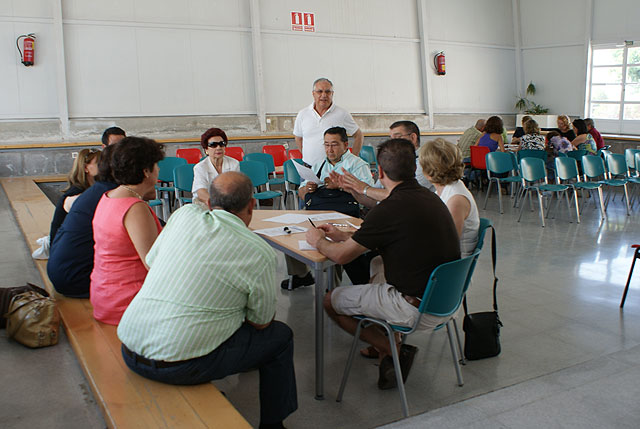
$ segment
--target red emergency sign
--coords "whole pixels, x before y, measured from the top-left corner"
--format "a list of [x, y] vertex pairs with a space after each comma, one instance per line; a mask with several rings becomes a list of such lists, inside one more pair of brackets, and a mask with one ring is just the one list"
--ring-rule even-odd
[[307, 12], [299, 12], [291, 11], [291, 30], [296, 31], [315, 32], [315, 14]]

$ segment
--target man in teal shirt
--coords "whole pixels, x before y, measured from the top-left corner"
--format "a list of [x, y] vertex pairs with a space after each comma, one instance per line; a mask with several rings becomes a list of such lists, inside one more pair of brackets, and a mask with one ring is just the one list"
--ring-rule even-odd
[[118, 328], [124, 361], [130, 369], [142, 376], [165, 383], [181, 385], [200, 384], [256, 368], [260, 371], [260, 428], [279, 428], [286, 417], [298, 408], [293, 358], [293, 333], [286, 324], [275, 320], [276, 292], [275, 276], [276, 254], [266, 242], [247, 228], [251, 220], [254, 204], [252, 183], [248, 177], [238, 171], [220, 174], [212, 183], [210, 189], [211, 212], [196, 204], [186, 205], [173, 214], [146, 257], [149, 272], [142, 287], [125, 312]]

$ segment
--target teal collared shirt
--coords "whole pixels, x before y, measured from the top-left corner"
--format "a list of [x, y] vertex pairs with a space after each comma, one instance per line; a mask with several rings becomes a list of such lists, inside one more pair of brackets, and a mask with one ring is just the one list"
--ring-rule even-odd
[[[320, 170], [320, 180], [323, 181], [327, 177], [331, 171], [335, 171], [340, 174], [343, 174], [342, 170], [343, 168], [348, 172], [354, 175], [355, 177], [369, 185], [373, 185], [373, 178], [368, 163], [359, 157], [354, 155], [349, 151], [347, 150], [336, 164], [332, 165], [327, 158], [313, 165], [312, 170], [317, 175]], [[303, 186], [307, 185], [305, 180], [302, 185]]]

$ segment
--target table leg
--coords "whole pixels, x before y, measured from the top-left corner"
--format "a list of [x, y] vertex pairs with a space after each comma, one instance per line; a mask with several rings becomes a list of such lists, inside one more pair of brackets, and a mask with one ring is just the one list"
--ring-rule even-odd
[[[324, 399], [323, 389], [324, 355], [323, 343], [324, 339], [324, 329], [323, 320], [324, 316], [323, 301], [325, 287], [325, 283], [323, 280], [323, 272], [322, 267], [316, 267], [315, 270], [315, 351], [316, 387], [316, 392], [315, 399], [320, 400]], [[327, 280], [331, 278], [327, 272]]]

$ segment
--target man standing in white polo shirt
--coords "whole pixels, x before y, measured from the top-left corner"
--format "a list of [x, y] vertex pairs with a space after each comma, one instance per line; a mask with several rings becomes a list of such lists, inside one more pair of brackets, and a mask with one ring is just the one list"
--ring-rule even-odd
[[354, 155], [359, 155], [363, 142], [363, 134], [349, 112], [332, 103], [334, 91], [332, 82], [326, 78], [319, 78], [314, 82], [312, 94], [314, 99], [313, 103], [299, 112], [296, 118], [293, 132], [297, 146], [302, 152], [304, 161], [308, 164], [313, 165], [325, 159], [324, 142], [324, 133], [327, 129], [338, 126], [345, 128], [348, 134], [353, 136], [354, 140], [352, 151]]

